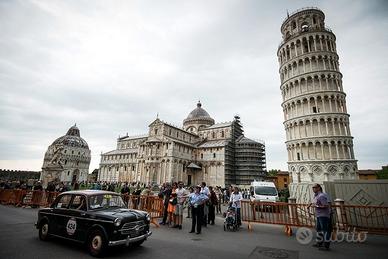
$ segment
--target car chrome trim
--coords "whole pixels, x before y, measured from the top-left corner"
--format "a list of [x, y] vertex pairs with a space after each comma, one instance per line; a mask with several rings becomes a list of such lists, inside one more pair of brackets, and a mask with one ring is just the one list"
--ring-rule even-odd
[[63, 239], [74, 241], [79, 243], [83, 243], [84, 242], [76, 239], [69, 238], [54, 234], [49, 233], [50, 236], [52, 236]]
[[56, 213], [45, 212], [41, 212], [39, 213], [44, 214], [60, 216], [71, 218], [75, 218], [85, 220], [97, 221], [99, 222], [112, 223], [113, 225], [113, 219], [112, 221], [96, 219], [94, 218], [78, 217], [77, 216], [67, 215]]
[[151, 231], [150, 231], [145, 234], [137, 237], [131, 238], [127, 237], [129, 238], [121, 240], [113, 241], [109, 241], [108, 246], [126, 245], [128, 245], [135, 242], [147, 239], [152, 233]]

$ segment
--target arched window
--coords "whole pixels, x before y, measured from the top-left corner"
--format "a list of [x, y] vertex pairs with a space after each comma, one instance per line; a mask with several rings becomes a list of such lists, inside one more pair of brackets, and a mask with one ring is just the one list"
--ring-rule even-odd
[[293, 30], [296, 29], [296, 22], [294, 20], [292, 23], [292, 28]]

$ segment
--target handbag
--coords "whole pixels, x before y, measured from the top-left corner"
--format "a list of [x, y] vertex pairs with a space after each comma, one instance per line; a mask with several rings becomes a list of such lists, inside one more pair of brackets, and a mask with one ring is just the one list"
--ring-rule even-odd
[[171, 198], [169, 201], [170, 204], [175, 205], [177, 204], [177, 198], [175, 197], [176, 198]]

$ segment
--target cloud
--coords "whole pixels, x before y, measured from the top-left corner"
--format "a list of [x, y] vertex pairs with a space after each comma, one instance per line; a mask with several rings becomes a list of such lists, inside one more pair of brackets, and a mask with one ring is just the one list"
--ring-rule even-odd
[[[311, 5], [311, 1], [283, 1], [279, 2], [237, 1], [45, 1], [0, 1], [0, 106], [0, 167], [39, 170], [47, 147], [57, 138], [65, 134], [68, 128], [76, 122], [83, 138], [88, 142], [92, 152], [91, 171], [98, 166], [100, 152], [115, 149], [117, 136], [128, 133], [132, 135], [147, 133], [148, 125], [158, 114], [161, 119], [179, 126], [200, 99], [204, 107], [217, 122], [230, 121], [236, 113], [240, 115], [247, 137], [265, 140], [267, 153], [267, 168], [287, 169], [281, 92], [276, 52], [281, 39], [280, 26], [287, 12]], [[384, 30], [388, 22], [386, 14], [387, 4], [383, 1], [366, 2], [362, 1], [327, 1], [315, 3], [325, 12], [327, 26], [332, 28], [337, 37], [337, 45], [348, 109], [351, 115], [351, 126], [359, 168], [377, 168], [386, 163], [388, 137], [384, 134], [388, 123], [386, 95], [387, 67], [385, 60], [388, 36]]]

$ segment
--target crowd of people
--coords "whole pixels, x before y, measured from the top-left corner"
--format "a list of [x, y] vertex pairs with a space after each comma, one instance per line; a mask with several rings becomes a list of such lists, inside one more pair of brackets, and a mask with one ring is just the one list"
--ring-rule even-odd
[[206, 182], [202, 182], [200, 185], [184, 188], [183, 182], [167, 183], [163, 184], [158, 195], [164, 202], [163, 220], [159, 224], [169, 226], [173, 228], [182, 229], [182, 225], [184, 210], [187, 207], [187, 218], [191, 218], [192, 221], [190, 233], [201, 234], [202, 226], [207, 227], [207, 225], [215, 225], [215, 214], [222, 214], [221, 207], [222, 203], [227, 204], [236, 208], [238, 224], [241, 225], [240, 215], [241, 201], [243, 197], [238, 188], [236, 187], [223, 190], [219, 187], [206, 186]]

